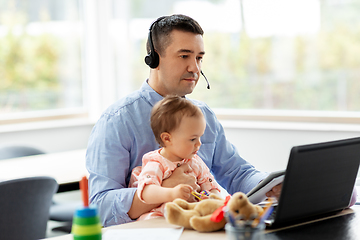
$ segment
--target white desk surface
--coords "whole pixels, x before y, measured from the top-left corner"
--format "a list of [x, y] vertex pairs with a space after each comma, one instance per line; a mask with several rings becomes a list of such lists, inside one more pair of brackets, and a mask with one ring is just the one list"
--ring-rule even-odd
[[84, 176], [88, 176], [85, 164], [85, 155], [86, 149], [82, 149], [80, 150], [76, 150], [64, 152], [45, 154], [24, 157], [0, 160], [0, 180], [5, 180], [28, 177], [39, 176], [47, 176], [54, 177], [56, 181], [60, 184], [75, 182], [79, 181]]
[[[109, 230], [114, 229], [125, 229], [148, 228], [179, 228], [179, 226], [173, 225], [166, 222], [165, 218], [158, 218], [142, 221], [137, 221], [125, 224], [108, 227], [102, 229], [103, 234], [104, 233]], [[202, 233], [192, 230], [184, 229], [184, 230], [180, 238], [181, 239], [211, 240], [221, 240], [226, 238], [225, 230], [215, 232], [207, 233]], [[73, 240], [73, 235], [71, 234], [61, 236], [47, 239], [51, 240]]]
[[[129, 223], [103, 228], [102, 231], [103, 235], [107, 231], [114, 229], [125, 229], [148, 228], [179, 228], [179, 226], [173, 225], [166, 222], [165, 218], [162, 217], [143, 221], [137, 221]], [[194, 230], [184, 229], [180, 237], [180, 240], [188, 240], [192, 239], [201, 240], [223, 240], [227, 239], [227, 236], [225, 230], [207, 233], [201, 233]], [[319, 219], [304, 223], [283, 228], [274, 230], [265, 230], [265, 233], [271, 233], [283, 230], [290, 229], [294, 229], [295, 232], [302, 228], [293, 228], [295, 227], [324, 221], [324, 220], [346, 215], [354, 213], [354, 210], [360, 213], [360, 206], [353, 206], [352, 209], [347, 209], [337, 214], [324, 218]], [[47, 238], [50, 240], [73, 240], [73, 234], [68, 234], [66, 235], [60, 236], [52, 238]], [[268, 234], [264, 235], [264, 239], [274, 239], [271, 234], [267, 237]], [[311, 239], [326, 239], [324, 238], [308, 238]], [[288, 238], [285, 239], [288, 240]]]

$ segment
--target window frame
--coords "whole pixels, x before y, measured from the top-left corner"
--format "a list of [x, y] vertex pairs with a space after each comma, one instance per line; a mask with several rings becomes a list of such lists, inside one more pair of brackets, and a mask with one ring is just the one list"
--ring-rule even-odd
[[318, 123], [359, 124], [360, 126], [360, 113], [354, 112], [347, 112], [315, 111], [286, 110], [253, 110], [231, 109], [214, 109], [214, 111], [217, 116], [219, 120], [227, 120], [250, 121], [258, 121], [281, 122], [293, 122], [314, 123]]

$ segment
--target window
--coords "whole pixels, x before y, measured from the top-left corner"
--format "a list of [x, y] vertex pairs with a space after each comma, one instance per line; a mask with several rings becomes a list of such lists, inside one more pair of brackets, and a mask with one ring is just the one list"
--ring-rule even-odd
[[[325, 0], [321, 1], [311, 0], [247, 0], [189, 1], [128, 1], [126, 7], [130, 10], [125, 14], [116, 10], [125, 9], [119, 5], [119, 1], [113, 0], [114, 15], [111, 23], [118, 26], [113, 30], [115, 55], [118, 60], [122, 58], [122, 63], [115, 70], [119, 81], [124, 81], [124, 71], [128, 91], [137, 89], [148, 76], [149, 69], [143, 62], [148, 28], [153, 20], [162, 15], [181, 13], [191, 16], [198, 21], [205, 31], [204, 39], [206, 53], [203, 64], [203, 70], [211, 84], [211, 90], [206, 90], [206, 84], [202, 76], [197, 87], [191, 97], [203, 100], [213, 108], [223, 110], [218, 112], [227, 113], [244, 112], [259, 115], [259, 110], [266, 115], [284, 115], [290, 114], [295, 118], [306, 115], [314, 115], [322, 121], [329, 116], [338, 116], [355, 117], [354, 121], [358, 121], [360, 106], [360, 16], [358, 12], [360, 8], [360, 0]], [[129, 45], [121, 46], [126, 39]], [[123, 25], [115, 24], [121, 19]], [[119, 32], [119, 26], [124, 26]]]
[[225, 1], [234, 5], [230, 9], [237, 9], [237, 13], [226, 15], [237, 16], [237, 19], [227, 19], [221, 24], [233, 26], [230, 30], [222, 29], [209, 29], [205, 39], [209, 54], [204, 61], [204, 69], [211, 79], [214, 91], [202, 97], [214, 108], [260, 109], [322, 111], [340, 111], [356, 112], [360, 111], [360, 27], [360, 17], [358, 13], [360, 9], [360, 1], [343, 1], [339, 0], [323, 1], [307, 0], [303, 1], [291, 0], [247, 0], [241, 6], [240, 1]]
[[27, 113], [36, 112], [38, 116], [42, 111], [49, 110], [54, 115], [54, 110], [62, 114], [72, 109], [82, 109], [85, 105], [83, 88], [82, 59], [83, 23], [80, 11], [80, 2], [75, 0], [35, 0], [31, 1], [11, 0], [0, 0], [0, 114], [2, 118], [9, 115], [14, 116], [18, 113]]
[[149, 69], [144, 62], [146, 41], [150, 24], [159, 16], [180, 13], [188, 15], [197, 20], [205, 31], [204, 39], [206, 53], [203, 63], [203, 70], [211, 85], [211, 90], [207, 90], [205, 80], [201, 76], [197, 87], [190, 97], [203, 100], [219, 114], [229, 116], [239, 114], [249, 119], [259, 119], [265, 117], [277, 120], [290, 115], [286, 120], [297, 120], [306, 121], [306, 116], [313, 116], [321, 121], [337, 121], [339, 116], [349, 122], [360, 122], [360, 14], [360, 0], [150, 0], [107, 0], [36, 0], [32, 1], [0, 0], [0, 118], [11, 113], [38, 112], [45, 111], [60, 115], [73, 112], [94, 115], [94, 119], [109, 105], [117, 99], [139, 88], [148, 76]]

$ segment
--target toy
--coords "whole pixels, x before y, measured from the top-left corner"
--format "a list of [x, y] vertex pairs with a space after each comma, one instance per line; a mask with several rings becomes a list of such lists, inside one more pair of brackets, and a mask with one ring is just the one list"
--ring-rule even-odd
[[74, 240], [84, 240], [88, 239], [97, 240], [102, 240], [102, 227], [100, 223], [100, 220], [96, 206], [89, 206], [88, 187], [88, 179], [84, 176], [80, 182], [80, 188], [83, 202], [83, 206], [78, 208], [74, 213], [73, 221], [72, 226], [71, 232]]
[[199, 193], [195, 191], [192, 192], [192, 194], [196, 199], [196, 200], [200, 201], [206, 199], [208, 199], [210, 194], [207, 190], [204, 190]]
[[254, 205], [250, 202], [245, 194], [237, 191], [232, 197], [228, 196], [225, 200], [218, 197], [216, 195], [210, 194], [210, 198], [200, 201], [201, 202], [189, 203], [182, 199], [176, 199], [172, 202], [165, 203], [165, 218], [169, 223], [185, 227], [185, 228], [192, 229], [202, 232], [208, 232], [220, 230], [225, 226], [226, 222], [224, 215], [224, 211], [228, 211], [235, 220], [253, 220], [257, 217], [262, 214], [263, 210], [260, 206]]

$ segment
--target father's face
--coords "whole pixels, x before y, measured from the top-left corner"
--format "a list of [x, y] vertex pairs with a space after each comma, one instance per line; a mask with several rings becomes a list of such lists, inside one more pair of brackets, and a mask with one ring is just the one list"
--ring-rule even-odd
[[160, 56], [160, 62], [158, 68], [158, 85], [155, 87], [158, 93], [164, 96], [170, 94], [175, 94], [181, 96], [191, 93], [194, 89], [198, 81], [200, 75], [202, 58], [205, 53], [204, 48], [203, 39], [201, 35], [177, 30], [173, 30], [170, 35], [171, 39], [170, 45], [165, 49], [165, 53]]

